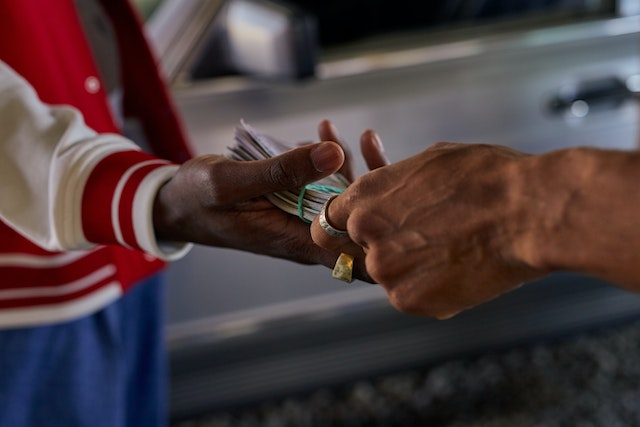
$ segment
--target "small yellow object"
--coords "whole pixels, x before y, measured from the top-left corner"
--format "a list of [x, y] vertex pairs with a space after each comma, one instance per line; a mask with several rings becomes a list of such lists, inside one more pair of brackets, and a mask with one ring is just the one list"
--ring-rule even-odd
[[352, 283], [352, 273], [354, 261], [354, 257], [350, 255], [345, 253], [341, 253], [336, 262], [334, 268], [332, 272], [332, 277], [343, 281], [348, 283]]

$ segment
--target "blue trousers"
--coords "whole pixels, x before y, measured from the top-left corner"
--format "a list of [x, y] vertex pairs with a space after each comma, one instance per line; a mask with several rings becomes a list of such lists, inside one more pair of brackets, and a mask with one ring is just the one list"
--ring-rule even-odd
[[136, 286], [121, 299], [95, 314], [72, 322], [33, 328], [0, 330], [0, 427], [138, 427], [167, 426], [167, 368], [163, 329], [164, 295], [163, 276], [157, 275]]

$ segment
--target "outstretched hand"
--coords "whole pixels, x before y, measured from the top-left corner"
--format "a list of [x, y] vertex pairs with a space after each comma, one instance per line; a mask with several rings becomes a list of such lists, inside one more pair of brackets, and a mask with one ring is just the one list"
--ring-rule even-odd
[[[262, 196], [269, 193], [286, 190], [299, 190], [305, 185], [339, 171], [347, 177], [353, 177], [351, 159], [334, 126], [326, 120], [319, 124], [320, 143], [304, 145], [273, 158], [257, 161], [243, 162], [216, 155], [203, 155], [188, 161], [182, 165], [175, 176], [160, 189], [154, 205], [154, 225], [158, 239], [170, 241], [186, 241], [204, 245], [237, 249], [307, 264], [321, 264], [331, 268], [340, 252], [322, 248], [314, 244], [310, 237], [308, 224], [297, 217], [283, 212]], [[370, 280], [363, 265], [353, 273], [361, 279]], [[370, 149], [365, 155], [373, 157], [382, 155]]]
[[349, 237], [333, 237], [324, 232], [316, 219], [311, 226], [314, 242], [328, 250], [348, 252], [362, 249], [366, 254], [365, 260], [368, 274], [386, 289], [391, 303], [401, 311], [440, 318], [445, 318], [498, 296], [526, 281], [547, 274], [528, 265], [517, 257], [513, 243], [519, 230], [514, 219], [523, 212], [514, 212], [510, 182], [516, 178], [513, 166], [528, 156], [523, 153], [499, 146], [440, 143], [415, 156], [395, 164], [377, 169], [362, 176], [330, 203], [327, 209], [328, 220], [334, 228], [348, 231]]

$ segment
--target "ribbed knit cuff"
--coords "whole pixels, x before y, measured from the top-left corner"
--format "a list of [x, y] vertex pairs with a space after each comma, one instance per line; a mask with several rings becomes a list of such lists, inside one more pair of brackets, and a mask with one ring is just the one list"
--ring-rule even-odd
[[83, 231], [88, 241], [99, 244], [116, 244], [143, 251], [165, 260], [175, 260], [186, 254], [192, 246], [188, 243], [176, 242], [157, 242], [154, 231], [152, 214], [154, 199], [160, 187], [175, 174], [178, 166], [167, 161], [159, 159], [144, 152], [131, 150], [112, 153], [100, 161], [92, 171], [85, 185], [82, 201], [82, 217]]

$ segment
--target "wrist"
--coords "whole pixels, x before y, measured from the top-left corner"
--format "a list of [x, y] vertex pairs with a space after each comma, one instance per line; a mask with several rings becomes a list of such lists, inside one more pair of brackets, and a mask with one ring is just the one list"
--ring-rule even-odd
[[581, 147], [555, 151], [539, 156], [532, 156], [521, 163], [515, 193], [518, 237], [515, 251], [520, 259], [532, 267], [549, 271], [564, 270], [587, 274], [621, 283], [637, 283], [637, 267], [640, 257], [633, 243], [640, 240], [640, 234], [636, 226], [636, 213], [640, 208], [640, 201], [636, 196], [635, 184], [640, 177], [640, 153]]
[[549, 272], [575, 269], [577, 260], [571, 259], [566, 255], [575, 256], [578, 243], [575, 235], [587, 231], [575, 229], [575, 209], [584, 203], [586, 177], [591, 174], [587, 150], [579, 148], [571, 148], [527, 157], [517, 164], [512, 194], [514, 227], [513, 252], [518, 260], [535, 269]]
[[160, 241], [166, 241], [177, 240], [173, 230], [176, 228], [175, 224], [179, 222], [177, 213], [175, 207], [175, 203], [172, 202], [170, 180], [162, 185], [158, 190], [153, 203], [152, 214], [152, 221], [156, 238]]

